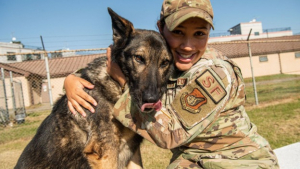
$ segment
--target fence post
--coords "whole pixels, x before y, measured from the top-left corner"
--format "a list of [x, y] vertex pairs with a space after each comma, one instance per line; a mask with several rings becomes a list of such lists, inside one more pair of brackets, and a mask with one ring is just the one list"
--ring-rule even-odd
[[9, 112], [7, 100], [9, 99], [7, 99], [6, 88], [5, 81], [4, 68], [1, 68], [1, 72], [3, 83], [4, 96], [5, 100], [6, 112], [7, 113], [6, 116], [7, 123], [9, 123], [10, 119], [9, 121]]
[[23, 123], [25, 122], [26, 112], [24, 102], [23, 92], [22, 85], [21, 81], [19, 80], [21, 82], [16, 81], [13, 81], [15, 91], [18, 91], [15, 94], [15, 100], [16, 106], [15, 119], [18, 124]]
[[43, 49], [45, 52], [44, 61], [45, 59], [46, 71], [47, 75], [48, 87], [50, 102], [51, 108], [53, 107], [53, 103], [52, 90], [50, 75], [49, 66], [48, 58], [48, 54], [46, 52], [44, 45], [42, 36], [40, 36], [43, 48]]
[[26, 114], [25, 104], [24, 100], [24, 96], [23, 91], [22, 82], [21, 81], [16, 83], [19, 83], [21, 90], [21, 94], [22, 100], [21, 98], [22, 102], [22, 109], [24, 113], [24, 117], [25, 115], [24, 119], [27, 115]]
[[12, 71], [9, 71], [10, 77], [11, 90], [12, 96], [13, 107], [15, 115], [16, 115], [16, 103], [15, 96], [14, 87], [12, 75]]
[[252, 28], [251, 28], [247, 39], [248, 43], [247, 42], [248, 46], [248, 49], [250, 61], [251, 70], [253, 83], [254, 94], [255, 96], [255, 102], [257, 106], [259, 104], [258, 101], [256, 86], [255, 78], [254, 76], [252, 62], [252, 55], [251, 48], [249, 40], [252, 30]]
[[283, 74], [282, 67], [281, 57], [280, 53], [278, 53], [279, 65], [280, 70], [280, 74]]

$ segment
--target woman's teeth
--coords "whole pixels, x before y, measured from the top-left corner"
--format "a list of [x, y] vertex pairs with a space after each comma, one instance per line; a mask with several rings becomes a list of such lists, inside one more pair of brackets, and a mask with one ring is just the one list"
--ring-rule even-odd
[[186, 59], [191, 57], [193, 55], [186, 55], [180, 54], [181, 57], [186, 58]]

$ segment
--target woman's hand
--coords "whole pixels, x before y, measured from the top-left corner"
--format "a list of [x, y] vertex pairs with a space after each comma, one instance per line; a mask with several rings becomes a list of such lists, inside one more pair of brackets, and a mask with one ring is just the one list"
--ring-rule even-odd
[[107, 73], [123, 87], [126, 83], [126, 81], [125, 77], [120, 68], [116, 63], [111, 60], [111, 46], [107, 48], [107, 54], [106, 52], [108, 60], [107, 61]]
[[83, 107], [89, 110], [93, 113], [95, 112], [94, 108], [90, 105], [93, 104], [95, 107], [97, 104], [97, 102], [89, 95], [82, 89], [84, 88], [93, 89], [94, 87], [94, 85], [83, 79], [72, 74], [71, 74], [67, 76], [64, 82], [64, 86], [68, 100], [68, 106], [70, 111], [74, 114], [76, 114], [76, 111], [82, 115], [82, 116], [86, 117], [86, 114], [82, 108]]

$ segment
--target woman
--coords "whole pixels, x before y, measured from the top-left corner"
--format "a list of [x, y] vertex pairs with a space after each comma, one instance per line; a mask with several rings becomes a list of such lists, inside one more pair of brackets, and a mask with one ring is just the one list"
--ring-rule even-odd
[[[163, 97], [162, 101], [164, 105], [160, 111], [142, 112], [133, 104], [127, 90], [114, 107], [114, 115], [122, 124], [136, 132], [151, 142], [163, 148], [171, 149], [173, 156], [168, 168], [278, 168], [277, 160], [267, 141], [257, 133], [257, 127], [250, 122], [243, 105], [245, 101], [244, 84], [239, 67], [216, 50], [207, 48], [210, 30], [213, 26], [213, 11], [209, 0], [164, 0], [160, 20], [157, 24], [160, 32], [166, 40], [172, 52], [175, 62], [176, 70], [169, 80], [167, 93]], [[94, 100], [80, 89], [84, 87], [92, 88], [91, 84], [70, 74], [66, 79], [65, 84], [70, 110], [74, 112], [73, 105], [77, 111], [83, 112], [79, 104], [93, 111], [87, 101], [93, 104]], [[108, 73], [123, 86], [126, 84], [124, 76], [116, 65], [108, 63], [110, 67]]]

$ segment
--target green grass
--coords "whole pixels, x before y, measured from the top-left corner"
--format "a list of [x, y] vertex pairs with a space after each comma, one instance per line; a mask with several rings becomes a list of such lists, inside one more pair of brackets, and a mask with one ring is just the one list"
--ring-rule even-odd
[[172, 156], [171, 152], [170, 150], [162, 149], [155, 145], [147, 141], [144, 141], [141, 147], [142, 158], [144, 167], [146, 169], [162, 169], [166, 168], [166, 165], [167, 167]]
[[49, 114], [49, 111], [46, 111], [37, 113], [36, 112], [28, 114], [28, 115], [26, 118], [26, 122], [22, 124], [16, 124], [12, 127], [11, 128], [9, 127], [5, 128], [1, 127], [0, 130], [1, 135], [0, 138], [0, 145], [11, 141], [26, 138], [31, 138], [36, 132], [37, 128], [45, 117]]
[[291, 102], [268, 106], [263, 108], [257, 108], [247, 111], [248, 114], [251, 121], [252, 122], [257, 125], [258, 129], [258, 133], [267, 139], [273, 149], [277, 148], [293, 143], [300, 141], [300, 125], [299, 121], [300, 117], [300, 99], [296, 99]]
[[[276, 75], [272, 76], [268, 76], [260, 77], [256, 79], [256, 86], [259, 105], [261, 103], [265, 103], [274, 101], [279, 100], [286, 99], [299, 96], [300, 92], [300, 80], [284, 81], [279, 81], [291, 78], [300, 78], [300, 76], [298, 75]], [[248, 84], [253, 80], [248, 78], [244, 80], [247, 81], [246, 86], [246, 94], [247, 96], [246, 105], [254, 105], [255, 103], [254, 91], [253, 86]], [[268, 81], [271, 80], [271, 82], [265, 82]], [[276, 80], [276, 82], [273, 81]]]
[[[299, 121], [300, 117], [300, 80], [294, 81], [285, 81], [273, 83], [262, 83], [267, 80], [276, 80], [280, 79], [283, 80], [291, 78], [300, 77], [300, 76], [290, 75], [277, 75], [273, 76], [269, 76], [256, 78], [259, 103], [259, 106], [255, 105], [253, 90], [252, 86], [246, 85], [247, 100], [246, 107], [247, 112], [251, 120], [258, 128], [258, 132], [269, 141], [272, 148], [274, 149], [293, 143], [300, 141], [300, 125]], [[37, 112], [29, 113], [24, 124], [16, 124], [12, 127], [0, 127], [0, 169], [6, 169], [13, 168], [20, 154], [36, 132], [36, 130], [42, 121], [49, 113], [49, 111], [45, 111], [41, 112]], [[170, 151], [159, 148], [147, 141], [144, 141], [141, 148], [144, 167], [146, 169], [155, 169], [166, 168], [171, 157]], [[248, 83], [252, 81], [252, 79], [244, 79]]]

